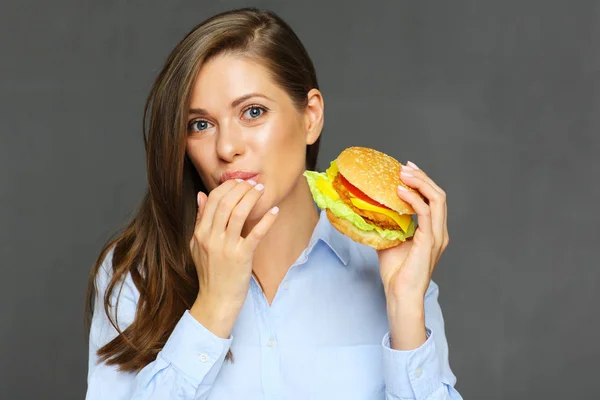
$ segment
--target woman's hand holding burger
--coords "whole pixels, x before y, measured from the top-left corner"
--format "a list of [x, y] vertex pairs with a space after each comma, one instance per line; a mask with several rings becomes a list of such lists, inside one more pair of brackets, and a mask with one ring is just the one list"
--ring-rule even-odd
[[[448, 242], [446, 194], [436, 183], [414, 164], [410, 162], [405, 166], [392, 157], [375, 149], [353, 146], [341, 152], [325, 173], [306, 171], [305, 175], [314, 198], [320, 208], [327, 209], [327, 216], [334, 228], [359, 243], [373, 247], [377, 252], [386, 301], [393, 348], [407, 350], [419, 347], [427, 339], [424, 318], [425, 296], [435, 267]], [[418, 217], [418, 228], [412, 219], [413, 214]]]
[[424, 318], [424, 298], [433, 272], [441, 255], [448, 245], [449, 239], [447, 224], [447, 212], [446, 193], [429, 177], [413, 163], [409, 162], [406, 166], [401, 167], [400, 178], [404, 184], [419, 191], [422, 197], [400, 185], [397, 190], [398, 196], [413, 207], [417, 214], [419, 224], [412, 239], [391, 248], [377, 251], [380, 263], [380, 270], [385, 290], [390, 324], [392, 347], [399, 349], [414, 349], [426, 341]]

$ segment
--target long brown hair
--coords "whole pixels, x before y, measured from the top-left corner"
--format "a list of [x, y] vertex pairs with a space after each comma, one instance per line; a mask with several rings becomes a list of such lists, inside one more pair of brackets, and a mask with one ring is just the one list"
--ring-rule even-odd
[[[286, 91], [300, 112], [307, 106], [307, 93], [318, 85], [314, 66], [306, 50], [290, 26], [274, 13], [253, 8], [244, 8], [221, 13], [210, 18], [193, 28], [173, 50], [152, 86], [145, 105], [143, 123], [148, 189], [131, 222], [105, 244], [90, 273], [86, 303], [86, 324], [88, 331], [94, 310], [94, 300], [96, 295], [95, 278], [105, 258], [113, 246], [111, 277], [103, 298], [104, 309], [95, 312], [105, 312], [119, 335], [98, 350], [99, 360], [111, 365], [118, 365], [120, 370], [136, 372], [154, 360], [185, 310], [191, 307], [200, 289], [189, 247], [197, 212], [196, 194], [207, 190], [186, 154], [186, 130], [191, 88], [202, 64], [218, 54], [238, 53], [260, 63], [268, 69], [274, 82]], [[122, 332], [109, 310], [117, 304], [110, 304], [111, 294], [119, 287], [129, 273], [140, 295], [134, 321]], [[315, 169], [319, 146], [319, 140], [306, 148], [306, 169]]]

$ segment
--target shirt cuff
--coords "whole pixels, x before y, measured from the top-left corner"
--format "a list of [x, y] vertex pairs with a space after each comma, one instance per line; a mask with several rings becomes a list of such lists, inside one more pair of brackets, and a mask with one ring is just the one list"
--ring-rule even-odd
[[384, 337], [382, 343], [384, 349], [383, 354], [384, 378], [387, 390], [390, 394], [399, 398], [410, 398], [421, 399], [425, 398], [440, 386], [441, 382], [441, 369], [439, 360], [431, 329], [426, 329], [427, 339], [424, 344], [417, 348], [412, 350], [397, 350], [391, 349], [389, 331]]
[[227, 339], [220, 338], [206, 328], [186, 310], [171, 334], [159, 355], [198, 384], [212, 384], [215, 379], [233, 340], [232, 335]]

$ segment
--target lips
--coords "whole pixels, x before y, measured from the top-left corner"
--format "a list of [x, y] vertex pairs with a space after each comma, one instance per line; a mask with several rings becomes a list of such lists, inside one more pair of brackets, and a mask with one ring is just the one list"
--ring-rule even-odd
[[219, 183], [221, 184], [226, 181], [232, 179], [238, 179], [247, 180], [252, 179], [258, 176], [258, 173], [256, 172], [240, 170], [234, 170], [236, 171], [231, 171], [223, 173], [220, 178]]

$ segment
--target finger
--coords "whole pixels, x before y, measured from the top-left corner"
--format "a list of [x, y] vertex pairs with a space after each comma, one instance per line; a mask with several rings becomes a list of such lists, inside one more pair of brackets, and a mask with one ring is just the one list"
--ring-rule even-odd
[[240, 239], [243, 227], [246, 221], [248, 216], [254, 207], [264, 191], [264, 187], [261, 183], [254, 187], [254, 189], [247, 192], [239, 202], [232, 212], [226, 228], [226, 240], [231, 244], [237, 243]]
[[445, 201], [444, 204], [444, 220], [443, 224], [444, 228], [444, 234], [446, 246], [448, 245], [449, 240], [448, 227], [447, 218], [448, 214], [447, 209], [447, 201]]
[[421, 178], [427, 182], [437, 191], [441, 194], [440, 201], [444, 201], [443, 216], [442, 251], [447, 246], [448, 240], [447, 215], [448, 217], [447, 206], [447, 199], [446, 192], [440, 187], [422, 170], [414, 163], [408, 160], [407, 166], [403, 166], [403, 170], [408, 172], [416, 176]]
[[191, 238], [189, 244], [191, 251], [193, 251], [195, 240], [198, 236], [199, 232], [200, 222], [202, 218], [203, 211], [206, 205], [207, 199], [207, 195], [202, 192], [198, 192], [197, 197], [197, 214], [194, 229], [194, 233]]
[[221, 198], [215, 212], [213, 223], [211, 229], [211, 235], [217, 235], [217, 237], [222, 237], [224, 235], [234, 209], [245, 195], [249, 191], [253, 189], [253, 184], [240, 180], [234, 188]]
[[196, 225], [194, 226], [198, 227], [200, 223], [201, 217], [203, 214], [204, 209], [206, 205], [207, 200], [207, 196], [206, 194], [202, 192], [198, 192], [197, 197], [197, 205], [198, 207], [197, 212]]
[[417, 165], [410, 161], [408, 161], [406, 166], [402, 165], [402, 170], [404, 170], [417, 176], [423, 179], [429, 183], [435, 190], [441, 193], [445, 192], [423, 171]]
[[[425, 235], [430, 236], [433, 241], [434, 239], [434, 232], [432, 226], [432, 221], [431, 208], [419, 194], [410, 191], [401, 185], [397, 189], [398, 197], [410, 204], [417, 214], [418, 218], [418, 227]], [[428, 193], [431, 194], [431, 191], [435, 191], [431, 186], [425, 187], [425, 182], [413, 176], [406, 176], [405, 174], [401, 174], [402, 179], [408, 186], [417, 189], [426, 199]], [[427, 193], [421, 193], [422, 189]]]
[[206, 203], [203, 207], [203, 211], [200, 219], [200, 223], [197, 229], [197, 233], [204, 234], [209, 232], [213, 221], [215, 212], [221, 198], [236, 186], [238, 182], [234, 180], [228, 180], [211, 191], [207, 197]]
[[200, 225], [202, 220], [202, 216], [207, 202], [207, 196], [206, 194], [202, 192], [198, 192], [197, 197], [197, 214], [194, 228], [194, 232], [195, 234], [200, 233]]
[[423, 179], [412, 172], [403, 171], [401, 174], [401, 179], [408, 185], [418, 190], [428, 201], [431, 213], [432, 225], [432, 229], [436, 243], [440, 245], [442, 244], [445, 230], [446, 212], [446, 208], [445, 195], [436, 190], [429, 182]]
[[441, 195], [444, 205], [443, 213], [443, 217], [441, 246], [437, 260], [448, 245], [449, 241], [448, 226], [448, 220], [447, 199], [446, 192], [441, 188], [423, 171], [414, 163], [408, 160], [407, 166], [403, 166], [402, 169], [414, 175], [423, 179], [433, 186]]
[[245, 250], [254, 251], [260, 242], [264, 237], [272, 226], [276, 219], [279, 211], [279, 207], [275, 206], [266, 213], [262, 218], [254, 227], [252, 230], [243, 241], [243, 246], [247, 249]]

